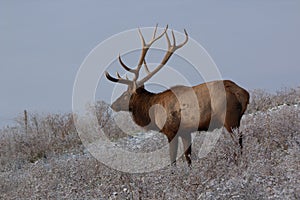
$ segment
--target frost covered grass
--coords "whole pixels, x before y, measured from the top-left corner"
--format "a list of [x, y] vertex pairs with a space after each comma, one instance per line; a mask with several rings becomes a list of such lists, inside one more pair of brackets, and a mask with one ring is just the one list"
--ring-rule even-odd
[[[253, 91], [248, 113], [242, 119], [241, 131], [244, 135], [244, 149], [242, 157], [238, 153], [238, 147], [228, 134], [222, 133], [213, 150], [205, 157], [200, 159], [197, 152], [193, 150], [192, 159], [193, 163], [191, 169], [187, 167], [183, 159], [179, 159], [177, 167], [167, 166], [159, 170], [148, 173], [131, 174], [118, 171], [111, 168], [98, 161], [86, 150], [76, 132], [73, 122], [72, 115], [44, 115], [32, 114], [29, 119], [27, 134], [20, 118], [15, 126], [2, 129], [0, 133], [0, 186], [1, 190], [0, 199], [300, 199], [300, 106], [299, 102], [300, 97], [299, 88], [282, 91], [272, 95], [259, 91]], [[101, 105], [97, 110], [98, 122], [109, 130], [109, 137], [119, 146], [135, 152], [151, 152], [167, 144], [167, 140], [163, 135], [153, 132], [146, 137], [137, 134], [133, 134], [126, 137], [115, 126], [110, 118], [110, 113]], [[193, 144], [194, 150], [203, 144], [203, 133], [197, 133]]]

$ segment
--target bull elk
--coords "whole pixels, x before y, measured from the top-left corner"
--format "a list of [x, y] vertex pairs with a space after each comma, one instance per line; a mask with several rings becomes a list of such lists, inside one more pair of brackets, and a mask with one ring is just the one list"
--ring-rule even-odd
[[[149, 130], [158, 130], [167, 136], [169, 144], [169, 151], [171, 163], [176, 165], [176, 160], [178, 145], [178, 137], [181, 137], [185, 152], [184, 152], [186, 160], [189, 166], [191, 165], [191, 132], [196, 131], [205, 131], [217, 128], [225, 127], [231, 135], [233, 130], [239, 128], [241, 119], [247, 107], [249, 100], [249, 93], [230, 80], [218, 80], [197, 85], [192, 87], [182, 86], [176, 86], [159, 93], [153, 93], [145, 89], [144, 83], [157, 73], [167, 62], [175, 51], [185, 45], [188, 41], [188, 35], [185, 29], [185, 40], [177, 46], [174, 32], [171, 31], [173, 42], [170, 41], [167, 30], [168, 25], [160, 35], [156, 36], [157, 28], [156, 25], [151, 41], [146, 43], [140, 29], [138, 30], [142, 45], [141, 55], [136, 68], [130, 68], [123, 62], [120, 56], [118, 58], [119, 62], [124, 69], [134, 75], [133, 79], [123, 78], [117, 72], [117, 77], [112, 77], [106, 70], [105, 74], [107, 79], [111, 81], [127, 85], [128, 89], [110, 106], [115, 112], [124, 111], [128, 111], [132, 113], [132, 117], [136, 124]], [[146, 62], [145, 57], [151, 45], [164, 36], [166, 37], [168, 48], [160, 64], [150, 71]], [[140, 71], [143, 65], [148, 75], [138, 81]], [[242, 150], [242, 136], [240, 133], [239, 142], [240, 147]]]

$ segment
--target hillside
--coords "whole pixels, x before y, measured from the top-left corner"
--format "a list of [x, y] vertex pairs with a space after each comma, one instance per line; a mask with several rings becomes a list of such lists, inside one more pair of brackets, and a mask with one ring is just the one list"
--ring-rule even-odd
[[[221, 135], [213, 149], [205, 158], [199, 158], [199, 152], [193, 151], [192, 158], [193, 164], [191, 170], [181, 158], [176, 167], [167, 166], [162, 169], [146, 173], [139, 173], [133, 174], [121, 172], [110, 168], [95, 159], [86, 149], [79, 138], [73, 123], [73, 116], [69, 114], [58, 114], [40, 115], [32, 112], [29, 116], [27, 128], [25, 127], [21, 116], [17, 119], [14, 127], [3, 128], [0, 132], [0, 186], [1, 190], [0, 199], [161, 199], [300, 199], [300, 87], [293, 89], [283, 90], [275, 94], [270, 94], [260, 90], [252, 91], [250, 105], [242, 120], [241, 130], [244, 135], [244, 151], [242, 156], [238, 156], [238, 148], [229, 135], [220, 130]], [[133, 133], [128, 136], [117, 127], [106, 104], [100, 102], [96, 107], [99, 124], [109, 132], [108, 137], [118, 146], [134, 152], [150, 152], [160, 148], [167, 143], [167, 139], [161, 134], [154, 132], [146, 133], [142, 132], [133, 125], [126, 127]], [[195, 133], [193, 147], [203, 146], [204, 137], [207, 133]], [[128, 115], [118, 117], [118, 124], [128, 122]]]

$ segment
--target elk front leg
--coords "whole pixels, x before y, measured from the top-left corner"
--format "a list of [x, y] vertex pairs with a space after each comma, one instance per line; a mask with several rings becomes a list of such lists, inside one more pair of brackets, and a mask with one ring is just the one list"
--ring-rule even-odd
[[185, 157], [189, 167], [190, 165], [191, 167], [191, 150], [192, 152], [191, 145], [191, 134], [189, 133], [190, 134], [186, 134], [181, 136], [183, 144], [183, 145], [185, 152]]
[[176, 161], [178, 146], [178, 136], [174, 136], [176, 137], [168, 137], [169, 145], [169, 153], [171, 162], [171, 166], [172, 165], [176, 166]]

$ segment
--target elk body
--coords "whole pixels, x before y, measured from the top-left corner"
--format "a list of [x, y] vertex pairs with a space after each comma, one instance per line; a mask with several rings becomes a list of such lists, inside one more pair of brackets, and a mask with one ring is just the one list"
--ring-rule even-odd
[[[239, 128], [241, 119], [247, 107], [249, 100], [249, 93], [230, 80], [223, 80], [208, 82], [191, 87], [183, 86], [176, 86], [160, 93], [151, 93], [145, 89], [144, 84], [149, 79], [163, 67], [174, 52], [186, 44], [188, 40], [188, 36], [185, 30], [186, 39], [182, 44], [176, 45], [174, 34], [172, 30], [173, 44], [171, 44], [167, 31], [168, 26], [157, 38], [156, 35], [157, 26], [151, 40], [147, 45], [139, 29], [139, 32], [143, 46], [141, 56], [136, 69], [128, 68], [122, 61], [119, 55], [119, 59], [121, 66], [126, 70], [134, 74], [133, 80], [125, 79], [118, 74], [116, 79], [106, 72], [106, 76], [110, 81], [117, 82], [128, 85], [128, 89], [110, 106], [115, 111], [127, 111], [132, 113], [132, 117], [136, 124], [146, 129], [159, 131], [167, 136], [169, 144], [169, 150], [171, 163], [176, 163], [176, 159], [178, 146], [178, 138], [181, 136], [185, 152], [185, 155], [188, 165], [191, 165], [191, 133], [195, 131], [204, 131], [211, 130], [215, 128], [225, 127], [229, 133]], [[168, 45], [168, 51], [160, 64], [150, 73], [145, 60], [146, 54], [152, 44], [163, 36], [164, 34]], [[143, 65], [148, 73], [148, 75], [138, 82], [139, 72]], [[239, 142], [240, 147], [242, 148], [242, 135], [240, 135]]]

